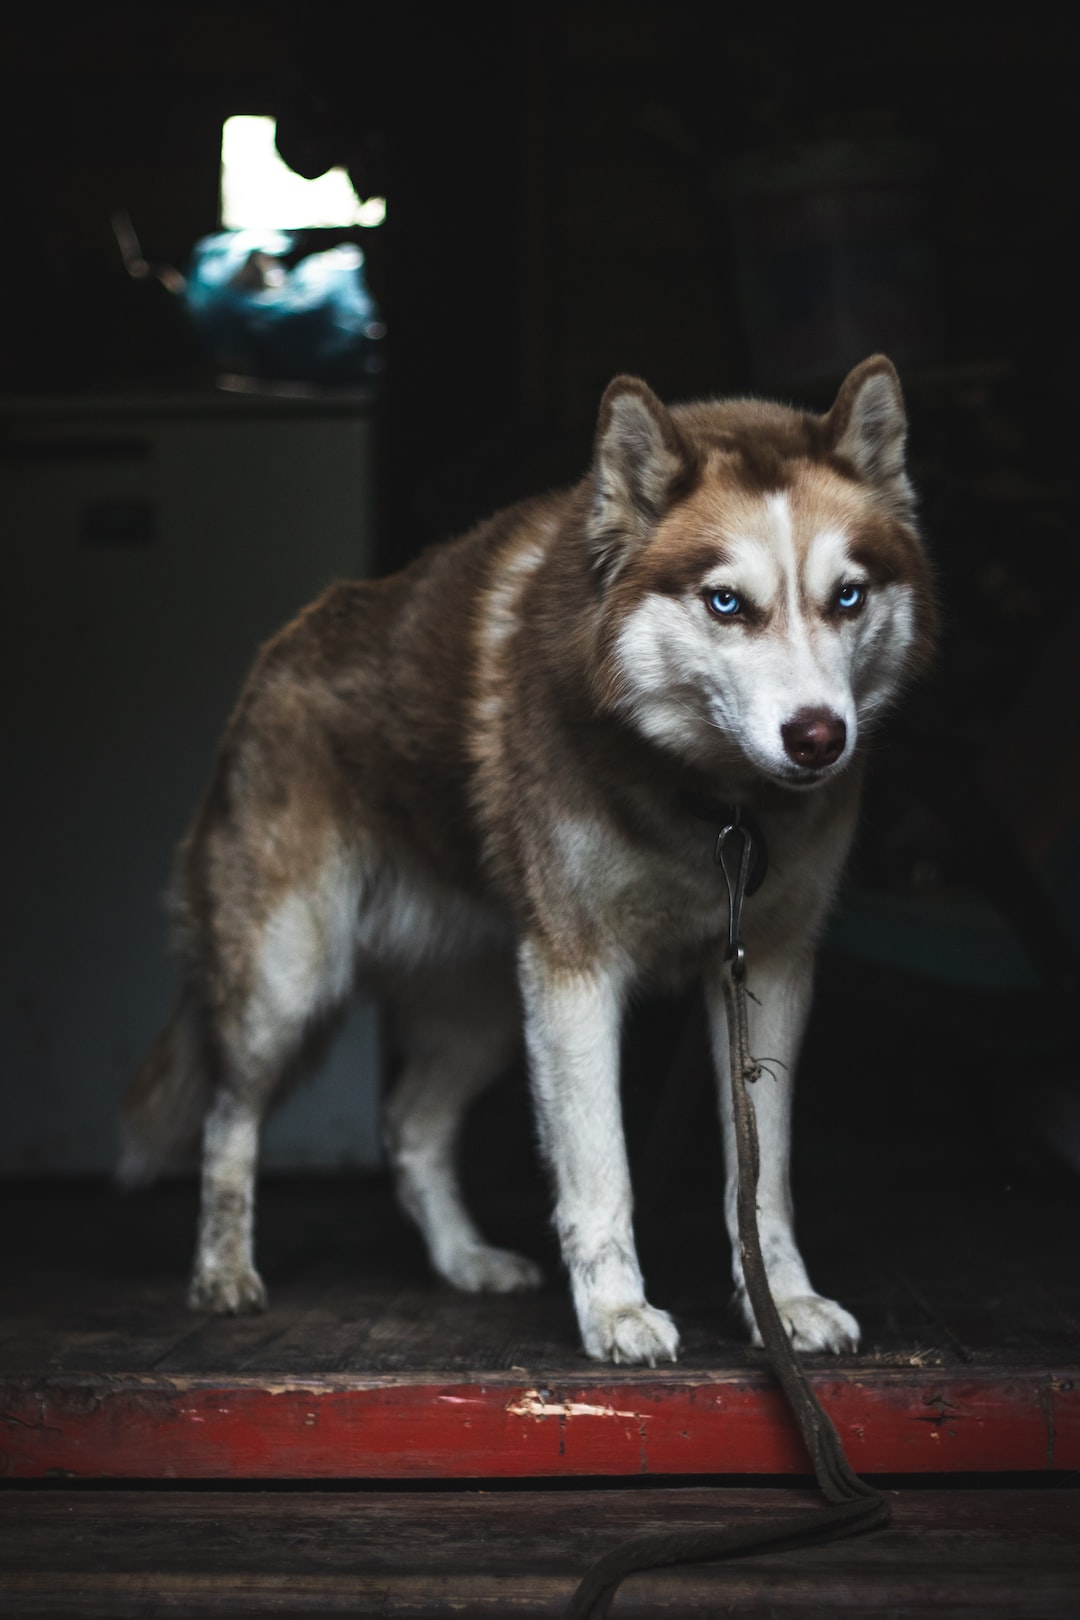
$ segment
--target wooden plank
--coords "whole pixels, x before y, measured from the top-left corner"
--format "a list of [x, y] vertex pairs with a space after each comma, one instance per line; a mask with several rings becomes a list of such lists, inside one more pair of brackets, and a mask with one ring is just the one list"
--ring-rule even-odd
[[[438, 1284], [381, 1178], [278, 1183], [270, 1178], [260, 1195], [260, 1260], [270, 1287], [271, 1313], [258, 1323], [192, 1317], [183, 1306], [195, 1214], [195, 1189], [188, 1183], [165, 1184], [136, 1202], [116, 1198], [99, 1186], [0, 1188], [0, 1212], [21, 1238], [0, 1261], [0, 1368], [9, 1373], [61, 1372], [316, 1373], [464, 1375], [525, 1365], [553, 1376], [573, 1377], [581, 1362], [578, 1338], [556, 1256], [546, 1247], [550, 1288], [535, 1298], [469, 1299]], [[1080, 1241], [1080, 1204], [1054, 1195], [988, 1196], [985, 1189], [970, 1198], [954, 1188], [947, 1207], [903, 1198], [890, 1188], [867, 1203], [868, 1219], [857, 1228], [809, 1203], [802, 1223], [816, 1283], [852, 1307], [863, 1324], [866, 1355], [844, 1366], [993, 1364], [1003, 1368], [1077, 1365], [1080, 1345], [1072, 1255]], [[718, 1208], [685, 1209], [642, 1232], [651, 1298], [674, 1311], [685, 1341], [680, 1365], [688, 1371], [732, 1371], [753, 1366], [740, 1325], [728, 1312], [727, 1249]], [[517, 1241], [512, 1210], [485, 1210], [486, 1223], [498, 1240]], [[528, 1249], [543, 1249], [543, 1216], [519, 1217], [520, 1237]]]
[[342, 1286], [302, 1319], [267, 1352], [258, 1369], [271, 1365], [276, 1374], [306, 1376], [311, 1369], [337, 1373], [373, 1372], [415, 1376], [420, 1369], [453, 1381], [525, 1365], [572, 1367], [575, 1360], [576, 1330], [569, 1304], [562, 1296], [466, 1296], [441, 1285], [376, 1294]]
[[[811, 1507], [820, 1499], [807, 1490], [647, 1489], [625, 1490], [295, 1493], [0, 1491], [0, 1610], [7, 1616], [142, 1617], [149, 1613], [259, 1617], [270, 1614], [430, 1615], [455, 1613], [534, 1620], [562, 1615], [575, 1585], [592, 1561], [632, 1534], [673, 1528], [754, 1522]], [[885, 1531], [849, 1542], [723, 1564], [686, 1565], [638, 1574], [625, 1581], [612, 1608], [612, 1620], [660, 1615], [697, 1616], [736, 1613], [744, 1620], [834, 1620], [838, 1615], [920, 1620], [930, 1611], [965, 1620], [1023, 1615], [1048, 1620], [1073, 1620], [1080, 1590], [1080, 1491], [903, 1491], [892, 1494], [894, 1522]]]
[[[229, 1379], [152, 1376], [9, 1378], [0, 1381], [0, 1473], [10, 1477], [273, 1479], [447, 1478], [810, 1473], [808, 1458], [772, 1379], [763, 1370], [718, 1374], [600, 1369], [568, 1379], [537, 1381], [512, 1371], [469, 1380], [400, 1378], [296, 1377]], [[1068, 1469], [1080, 1467], [1080, 1381], [1068, 1370], [887, 1368], [815, 1371], [814, 1388], [839, 1430], [854, 1468], [865, 1473], [920, 1473]]]
[[[459, 1296], [430, 1277], [417, 1242], [391, 1207], [384, 1182], [268, 1185], [262, 1211], [272, 1308], [260, 1319], [193, 1318], [183, 1306], [194, 1189], [181, 1183], [150, 1194], [143, 1221], [98, 1187], [4, 1192], [3, 1205], [21, 1237], [4, 1261], [8, 1282], [0, 1315], [1, 1466], [17, 1478], [40, 1477], [55, 1468], [81, 1477], [350, 1478], [514, 1477], [799, 1472], [808, 1466], [762, 1366], [728, 1312], [719, 1212], [680, 1215], [651, 1234], [650, 1283], [656, 1301], [674, 1309], [685, 1336], [679, 1366], [661, 1373], [593, 1367], [582, 1357], [565, 1287], [556, 1279], [535, 1298]], [[827, 1406], [834, 1402], [855, 1467], [877, 1473], [1077, 1467], [1077, 1418], [1071, 1386], [1080, 1382], [1080, 1350], [1067, 1280], [1077, 1216], [1056, 1198], [1015, 1206], [977, 1198], [948, 1210], [897, 1205], [887, 1243], [883, 1219], [856, 1233], [844, 1222], [831, 1237], [828, 1211], [811, 1224], [811, 1247], [828, 1258], [814, 1276], [859, 1311], [866, 1330], [866, 1354], [810, 1361]], [[515, 1240], [512, 1220], [492, 1219], [492, 1233]]]
[[[1011, 1209], [984, 1205], [975, 1210], [952, 1210], [947, 1229], [941, 1221], [909, 1220], [893, 1247], [892, 1265], [913, 1298], [933, 1320], [932, 1334], [968, 1362], [987, 1359], [1012, 1365], [1034, 1358], [1080, 1360], [1080, 1333], [1067, 1298], [1073, 1287], [1070, 1267], [1058, 1242], [1042, 1245], [1013, 1218]], [[1076, 1231], [1075, 1211], [1068, 1225]]]

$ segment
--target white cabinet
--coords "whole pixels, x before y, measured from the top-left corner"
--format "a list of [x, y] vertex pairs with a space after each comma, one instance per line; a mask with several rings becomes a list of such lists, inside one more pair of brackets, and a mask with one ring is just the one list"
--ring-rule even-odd
[[[373, 425], [362, 401], [290, 401], [211, 395], [206, 398], [0, 404], [0, 527], [5, 595], [3, 646], [5, 879], [0, 1047], [0, 1171], [100, 1171], [114, 1163], [116, 1109], [121, 1090], [168, 1007], [172, 980], [161, 901], [175, 846], [209, 777], [217, 738], [256, 647], [332, 579], [371, 571]], [[371, 1007], [360, 1005], [313, 1080], [290, 1096], [267, 1130], [266, 1163], [292, 1167], [371, 1163], [377, 1156], [375, 1019]]]

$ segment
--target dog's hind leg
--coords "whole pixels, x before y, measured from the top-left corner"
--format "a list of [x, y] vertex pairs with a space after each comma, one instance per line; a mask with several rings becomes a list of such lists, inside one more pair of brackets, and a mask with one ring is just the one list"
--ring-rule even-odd
[[202, 1176], [196, 1260], [188, 1298], [190, 1308], [224, 1314], [237, 1314], [264, 1309], [267, 1294], [254, 1264], [255, 1177], [261, 1119], [275, 1085], [272, 1078], [258, 1089], [222, 1085], [204, 1123]]
[[520, 1036], [520, 1016], [513, 979], [501, 964], [487, 962], [466, 968], [432, 973], [412, 982], [395, 997], [395, 1028], [405, 1064], [384, 1111], [387, 1143], [401, 1203], [420, 1228], [434, 1270], [458, 1288], [472, 1292], [514, 1292], [535, 1288], [542, 1279], [537, 1265], [519, 1254], [487, 1244], [464, 1205], [458, 1177], [455, 1150], [462, 1119], [470, 1103], [505, 1069]]
[[256, 1170], [261, 1123], [311, 1024], [341, 1001], [351, 988], [355, 947], [356, 886], [342, 863], [328, 863], [311, 883], [288, 891], [262, 923], [239, 929], [238, 982], [211, 1020], [218, 1061], [217, 1090], [205, 1118], [200, 1213], [195, 1264], [189, 1299], [192, 1308], [224, 1313], [240, 1313], [264, 1308], [266, 1291], [255, 1267], [253, 1247]]

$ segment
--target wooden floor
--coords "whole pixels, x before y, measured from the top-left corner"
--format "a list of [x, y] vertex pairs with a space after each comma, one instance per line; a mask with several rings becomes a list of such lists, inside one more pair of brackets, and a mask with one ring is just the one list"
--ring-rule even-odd
[[[184, 1299], [193, 1245], [197, 1195], [194, 1180], [175, 1180], [139, 1194], [120, 1194], [101, 1181], [10, 1182], [0, 1187], [0, 1374], [81, 1373], [236, 1374], [488, 1374], [520, 1367], [570, 1376], [596, 1367], [583, 1357], [541, 1196], [481, 1201], [479, 1214], [490, 1238], [526, 1250], [543, 1265], [548, 1283], [540, 1293], [502, 1298], [463, 1295], [440, 1283], [429, 1270], [416, 1235], [396, 1207], [386, 1177], [264, 1178], [258, 1213], [258, 1257], [271, 1297], [266, 1314], [233, 1319], [191, 1314]], [[863, 1350], [844, 1367], [1022, 1368], [1080, 1361], [1080, 1200], [1074, 1180], [1044, 1173], [1004, 1178], [995, 1168], [980, 1178], [869, 1177], [850, 1170], [827, 1204], [821, 1193], [800, 1203], [800, 1235], [818, 1288], [842, 1299], [863, 1324]], [[650, 1298], [675, 1313], [684, 1339], [678, 1366], [689, 1371], [748, 1369], [759, 1365], [730, 1309], [730, 1258], [718, 1205], [641, 1215], [637, 1224]]]
[[[83, 1617], [87, 1620], [224, 1615], [482, 1616], [535, 1620], [560, 1616], [589, 1563], [628, 1536], [644, 1530], [749, 1522], [814, 1504], [809, 1491], [698, 1488], [622, 1490], [391, 1492], [0, 1491], [0, 1613], [7, 1617]], [[631, 1575], [614, 1598], [612, 1620], [651, 1616], [739, 1616], [741, 1620], [834, 1620], [838, 1616], [923, 1620], [928, 1613], [966, 1620], [1072, 1620], [1080, 1610], [1080, 1491], [900, 1491], [893, 1494], [893, 1524], [861, 1540], [724, 1564], [691, 1565]]]
[[[559, 1615], [589, 1563], [624, 1537], [646, 1528], [742, 1520], [818, 1500], [805, 1486], [806, 1459], [762, 1362], [727, 1313], [729, 1258], [717, 1207], [688, 1186], [640, 1207], [639, 1236], [652, 1299], [675, 1311], [686, 1345], [678, 1366], [657, 1370], [595, 1366], [581, 1355], [536, 1176], [477, 1199], [484, 1228], [540, 1259], [551, 1281], [538, 1296], [488, 1300], [459, 1296], [434, 1281], [381, 1176], [266, 1181], [261, 1192], [258, 1251], [272, 1299], [266, 1315], [227, 1322], [190, 1315], [183, 1302], [194, 1231], [195, 1184], [179, 1181], [127, 1198], [98, 1183], [7, 1185], [0, 1196], [0, 1613], [6, 1616]], [[841, 1158], [810, 1141], [800, 1229], [816, 1283], [854, 1309], [866, 1332], [859, 1356], [811, 1359], [811, 1374], [858, 1470], [887, 1478], [895, 1506], [892, 1528], [860, 1541], [723, 1565], [688, 1566], [631, 1577], [617, 1596], [612, 1615], [873, 1616], [1073, 1620], [1080, 1604], [1080, 1200], [1068, 1178], [963, 1152], [955, 1119], [924, 1112], [929, 1147], [917, 1174], [868, 1173], [848, 1147]]]
[[[642, 1243], [653, 1300], [675, 1311], [686, 1345], [676, 1367], [614, 1368], [584, 1359], [540, 1206], [485, 1209], [488, 1230], [534, 1252], [552, 1280], [537, 1296], [463, 1297], [435, 1281], [383, 1178], [265, 1182], [260, 1207], [260, 1250], [272, 1301], [267, 1314], [228, 1321], [190, 1315], [183, 1300], [195, 1213], [195, 1185], [177, 1181], [133, 1199], [100, 1184], [8, 1187], [0, 1198], [0, 1218], [11, 1242], [0, 1282], [0, 1467], [7, 1478], [356, 1479], [805, 1474], [808, 1463], [765, 1367], [728, 1313], [727, 1252], [716, 1208], [643, 1221]], [[843, 1189], [863, 1215], [857, 1223], [811, 1205], [803, 1234], [821, 1287], [837, 1294], [861, 1318], [866, 1338], [858, 1356], [807, 1358], [820, 1396], [839, 1426], [856, 1469], [878, 1474], [1077, 1469], [1080, 1461], [1080, 1206], [1067, 1185], [1031, 1178], [1008, 1189], [970, 1182], [946, 1204]]]

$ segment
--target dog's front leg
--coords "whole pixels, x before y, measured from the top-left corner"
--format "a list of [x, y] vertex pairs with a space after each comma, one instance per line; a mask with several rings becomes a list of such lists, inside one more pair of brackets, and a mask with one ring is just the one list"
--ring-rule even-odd
[[[809, 1008], [813, 965], [810, 951], [794, 954], [752, 961], [749, 976], [748, 1025], [751, 1055], [762, 1064], [762, 1073], [751, 1089], [759, 1141], [758, 1221], [765, 1269], [774, 1299], [797, 1350], [847, 1352], [858, 1347], [860, 1326], [844, 1308], [814, 1291], [796, 1241], [790, 1179], [791, 1118], [795, 1067]], [[720, 963], [705, 976], [724, 1137], [726, 1178], [725, 1201], [726, 1223], [731, 1241], [737, 1301], [756, 1344], [762, 1343], [746, 1293], [738, 1243], [737, 1192], [738, 1165], [732, 1110], [729, 1037]]]
[[632, 1231], [632, 1198], [619, 1095], [619, 1047], [623, 990], [619, 974], [598, 964], [581, 970], [553, 961], [540, 943], [527, 942], [521, 952], [521, 978], [530, 1073], [542, 1145], [554, 1175], [556, 1198], [555, 1218], [585, 1350], [591, 1358], [652, 1365], [676, 1357], [679, 1340], [672, 1318], [647, 1304]]

